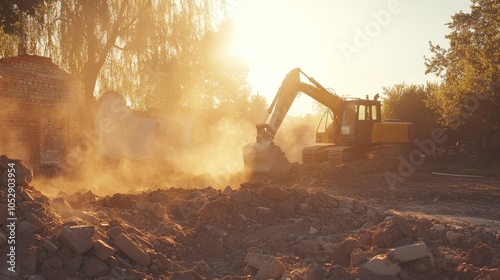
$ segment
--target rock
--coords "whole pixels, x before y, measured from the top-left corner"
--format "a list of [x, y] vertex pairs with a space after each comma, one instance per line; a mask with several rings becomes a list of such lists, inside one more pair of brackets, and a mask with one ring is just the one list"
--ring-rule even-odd
[[105, 260], [112, 256], [115, 252], [115, 250], [109, 245], [103, 241], [101, 240], [97, 240], [98, 241], [95, 241], [92, 250], [93, 248], [93, 253], [94, 253], [96, 257], [102, 260]]
[[30, 222], [26, 220], [22, 220], [17, 226], [17, 232], [26, 234], [33, 233], [37, 233], [42, 229], [36, 226]]
[[494, 280], [500, 280], [500, 269], [496, 268], [492, 268], [494, 269], [489, 269], [489, 273], [490, 277]]
[[50, 252], [56, 252], [58, 249], [58, 247], [48, 239], [44, 239], [43, 243], [42, 244], [43, 248], [44, 248]]
[[298, 256], [302, 257], [313, 256], [317, 250], [318, 250], [319, 246], [318, 242], [314, 240], [302, 240], [298, 245], [298, 253], [297, 251]]
[[0, 207], [0, 224], [4, 224], [7, 220], [8, 216], [8, 206], [9, 205], [5, 204]]
[[231, 199], [237, 202], [242, 203], [248, 203], [252, 201], [252, 195], [250, 190], [244, 189], [242, 190], [240, 190], [232, 192], [229, 196]]
[[356, 249], [361, 247], [361, 244], [356, 239], [352, 238], [346, 238], [342, 243], [342, 245], [345, 249], [347, 255], [351, 255], [352, 252]]
[[83, 226], [71, 226], [63, 227], [60, 232], [59, 238], [63, 244], [67, 246], [76, 254], [82, 254], [89, 250], [93, 247], [93, 240], [92, 240], [94, 233], [94, 227], [89, 225]]
[[430, 233], [432, 237], [436, 239], [439, 238], [446, 233], [446, 229], [445, 225], [439, 224], [437, 224], [430, 228]]
[[30, 275], [28, 278], [28, 280], [46, 280], [43, 276], [37, 275]]
[[58, 212], [64, 212], [71, 211], [72, 209], [72, 208], [68, 202], [63, 198], [61, 197], [57, 197], [59, 198], [55, 198], [51, 201], [50, 206], [51, 207]]
[[164, 218], [167, 211], [166, 211], [165, 207], [164, 207], [160, 204], [159, 203], [155, 203], [152, 210], [153, 215], [157, 218], [162, 220]]
[[312, 235], [316, 234], [318, 231], [316, 228], [311, 226], [309, 230], [309, 234]]
[[396, 276], [401, 271], [401, 267], [399, 265], [392, 262], [388, 259], [386, 255], [382, 254], [374, 257], [367, 262], [362, 266], [362, 269], [365, 269], [372, 272], [377, 275], [384, 276]]
[[231, 186], [228, 185], [223, 191], [222, 193], [225, 195], [227, 195], [231, 194], [232, 190]]
[[425, 257], [428, 255], [428, 249], [427, 245], [423, 242], [418, 242], [416, 243], [404, 246], [397, 247], [393, 249], [391, 249], [391, 251], [394, 255], [398, 261], [403, 262], [414, 260]]
[[358, 239], [359, 243], [364, 246], [370, 245], [372, 240], [372, 237], [370, 232], [361, 232], [360, 234], [359, 232]]
[[151, 261], [150, 256], [133, 241], [124, 234], [123, 233], [119, 235], [114, 239], [114, 244], [132, 260], [140, 265], [144, 266], [148, 266]]
[[261, 195], [266, 199], [280, 201], [284, 201], [289, 200], [291, 196], [289, 192], [285, 190], [278, 187], [267, 186], [260, 190]]
[[141, 202], [137, 202], [135, 206], [138, 210], [149, 212], [152, 212], [154, 206], [153, 203], [147, 201], [143, 201]]
[[16, 259], [19, 269], [23, 273], [29, 274], [33, 274], [37, 272], [37, 259], [38, 255], [37, 250], [33, 247], [29, 246], [31, 247], [19, 246], [21, 247], [17, 247], [20, 253], [19, 259]]
[[7, 236], [4, 232], [0, 230], [0, 247], [1, 247], [6, 244], [7, 244], [8, 240], [7, 242]]
[[479, 243], [473, 248], [468, 252], [465, 258], [465, 261], [478, 267], [488, 266], [490, 264], [494, 254], [493, 249], [489, 246], [483, 243]]
[[275, 279], [279, 279], [283, 276], [286, 271], [286, 267], [278, 260], [275, 257], [271, 262], [265, 264], [265, 265], [261, 266], [257, 273], [255, 277], [255, 279], [260, 280]]
[[66, 262], [64, 266], [65, 269], [70, 271], [75, 272], [79, 271], [83, 260], [83, 256], [81, 255], [75, 255], [74, 257]]
[[197, 216], [198, 212], [196, 209], [184, 203], [180, 203], [178, 206], [178, 209], [181, 214], [182, 218], [187, 221], [190, 221], [192, 218]]
[[31, 223], [36, 226], [39, 230], [43, 229], [43, 228], [45, 225], [41, 219], [40, 219], [32, 213], [30, 212], [24, 214], [24, 218]]
[[210, 225], [206, 225], [205, 227], [209, 233], [211, 235], [215, 237], [225, 237], [229, 235], [227, 232], [217, 227]]
[[395, 223], [399, 231], [406, 237], [413, 237], [413, 230], [411, 226], [408, 222], [403, 219], [399, 217], [394, 217], [392, 220], [393, 223]]
[[363, 251], [359, 248], [357, 248], [352, 251], [350, 259], [350, 267], [359, 267], [360, 264], [365, 261], [367, 257], [366, 252]]
[[266, 264], [271, 262], [275, 258], [272, 256], [263, 254], [255, 252], [248, 252], [245, 257], [244, 262], [246, 264], [256, 269], [259, 269]]
[[32, 196], [28, 191], [23, 189], [24, 190], [20, 191], [20, 195], [23, 199], [25, 201], [34, 201], [33, 197]]
[[402, 236], [402, 234], [398, 227], [394, 225], [390, 225], [388, 226], [383, 228], [377, 231], [373, 234], [373, 240], [376, 246], [382, 248], [386, 247], [390, 247], [395, 241], [399, 240]]
[[105, 275], [109, 273], [108, 267], [107, 266], [103, 261], [96, 258], [91, 257], [84, 263], [83, 268], [84, 273], [87, 278], [91, 278], [100, 277]]
[[458, 233], [451, 231], [447, 231], [446, 234], [446, 236], [450, 244], [455, 244], [460, 241], [460, 240], [462, 236], [460, 233]]
[[347, 254], [345, 244], [333, 244], [329, 250], [331, 250], [331, 256], [332, 264], [336, 265], [340, 265], [346, 267], [350, 266], [350, 255]]
[[109, 238], [114, 239], [119, 235], [124, 232], [122, 228], [118, 226], [115, 226], [111, 228], [106, 232], [106, 234]]

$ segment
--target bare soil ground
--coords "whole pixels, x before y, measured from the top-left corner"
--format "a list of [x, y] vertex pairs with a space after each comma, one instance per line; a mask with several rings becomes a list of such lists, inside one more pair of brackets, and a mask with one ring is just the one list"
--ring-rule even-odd
[[[255, 180], [223, 190], [215, 189], [201, 182], [190, 182], [187, 188], [154, 188], [132, 193], [118, 193], [100, 196], [91, 191], [63, 192], [46, 196], [42, 185], [18, 187], [17, 262], [18, 274], [8, 274], [5, 262], [0, 267], [5, 276], [14, 279], [308, 279], [500, 279], [500, 180], [496, 178], [458, 178], [439, 176], [417, 171], [394, 188], [389, 188], [384, 175], [386, 171], [397, 171], [397, 165], [391, 162], [358, 161], [338, 166], [320, 165], [296, 165], [288, 178], [277, 180]], [[409, 259], [403, 260], [391, 249], [423, 241], [427, 249], [424, 255], [412, 250]], [[64, 230], [89, 225], [94, 231], [90, 236], [73, 236], [75, 244], [62, 237]], [[91, 246], [82, 252], [74, 245], [89, 242]], [[2, 238], [0, 254], [8, 254], [8, 247]], [[377, 269], [369, 269], [368, 263], [374, 263], [383, 258], [383, 263], [374, 264]], [[6, 190], [0, 189], [1, 202], [6, 201]], [[3, 235], [7, 236], [6, 220], [2, 217]], [[132, 242], [125, 246], [119, 235], [123, 235]]]

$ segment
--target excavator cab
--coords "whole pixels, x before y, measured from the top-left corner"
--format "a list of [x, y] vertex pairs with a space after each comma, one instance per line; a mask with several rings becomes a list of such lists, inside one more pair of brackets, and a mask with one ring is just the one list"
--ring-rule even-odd
[[356, 144], [371, 143], [371, 134], [374, 123], [381, 121], [380, 114], [380, 102], [372, 100], [353, 99], [344, 101], [342, 116], [335, 116], [330, 109], [327, 109], [320, 120], [316, 133], [316, 143], [345, 144]]

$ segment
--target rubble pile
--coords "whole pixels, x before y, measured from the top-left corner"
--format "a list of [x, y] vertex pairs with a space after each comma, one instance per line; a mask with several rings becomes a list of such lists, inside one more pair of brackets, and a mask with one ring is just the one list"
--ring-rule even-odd
[[[500, 279], [500, 232], [471, 224], [447, 223], [434, 219], [398, 214], [357, 198], [338, 196], [308, 185], [289, 185], [263, 180], [244, 183], [238, 190], [229, 186], [222, 190], [212, 188], [190, 189], [173, 188], [150, 190], [135, 194], [118, 193], [102, 197], [90, 192], [61, 193], [50, 199], [25, 181], [16, 187], [16, 273], [10, 272], [5, 262], [0, 264], [1, 278], [18, 279], [274, 279]], [[7, 206], [7, 190], [3, 187], [0, 191], [0, 254], [7, 255], [10, 251]]]

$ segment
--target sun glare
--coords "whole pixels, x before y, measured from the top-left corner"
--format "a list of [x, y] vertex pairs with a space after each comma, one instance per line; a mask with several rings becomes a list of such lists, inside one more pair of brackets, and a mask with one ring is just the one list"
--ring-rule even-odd
[[[243, 59], [250, 66], [249, 81], [250, 85], [265, 84], [279, 85], [287, 72], [296, 67], [304, 67], [321, 61], [319, 54], [311, 51], [313, 42], [318, 40], [309, 18], [303, 15], [299, 6], [290, 1], [278, 0], [272, 1], [257, 0], [253, 1], [245, 1], [232, 16], [236, 26], [236, 32], [233, 47], [233, 53]], [[271, 92], [260, 92], [270, 99], [275, 94], [274, 88]]]

